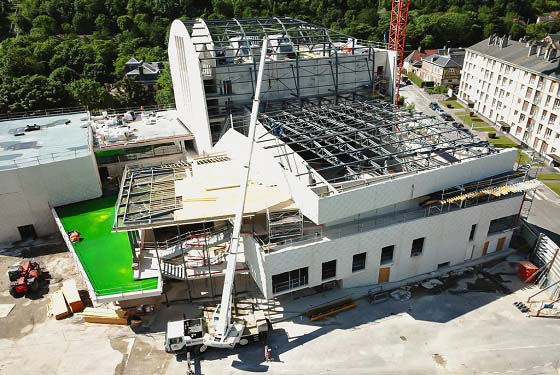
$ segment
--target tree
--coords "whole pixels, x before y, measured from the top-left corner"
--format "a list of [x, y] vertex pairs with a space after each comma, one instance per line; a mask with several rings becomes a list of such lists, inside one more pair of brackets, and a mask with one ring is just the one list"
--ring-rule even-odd
[[68, 67], [59, 67], [52, 71], [48, 78], [52, 81], [54, 81], [59, 82], [63, 84], [67, 84], [79, 78], [79, 76], [77, 72], [72, 69]]
[[113, 77], [112, 73], [107, 71], [107, 67], [101, 63], [89, 63], [84, 65], [82, 77], [94, 80], [101, 83], [109, 83], [113, 81]]
[[145, 90], [143, 86], [131, 79], [125, 77], [115, 83], [113, 100], [122, 107], [127, 107], [141, 105], [149, 105], [154, 103], [153, 95]]
[[110, 103], [110, 96], [105, 88], [100, 83], [88, 78], [82, 78], [67, 85], [67, 90], [74, 101], [91, 109], [99, 109], [106, 108]]
[[169, 64], [165, 64], [164, 68], [157, 82], [158, 88], [155, 97], [157, 104], [162, 105], [173, 105], [175, 102], [171, 76], [169, 66]]
[[42, 36], [55, 35], [58, 31], [58, 26], [57, 21], [53, 18], [47, 15], [40, 15], [33, 19], [31, 32], [37, 34], [38, 36]]
[[60, 107], [67, 103], [67, 94], [60, 82], [51, 81], [47, 77], [39, 75], [33, 75], [31, 76], [24, 76], [17, 78], [5, 78], [0, 81], [0, 112], [17, 111], [27, 111], [31, 110], [55, 108]]

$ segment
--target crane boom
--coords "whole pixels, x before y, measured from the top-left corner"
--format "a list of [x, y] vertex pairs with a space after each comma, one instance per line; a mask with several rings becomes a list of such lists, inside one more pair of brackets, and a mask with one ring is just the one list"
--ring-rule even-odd
[[392, 5], [390, 26], [388, 44], [387, 46], [388, 50], [392, 50], [397, 52], [397, 59], [395, 67], [395, 85], [394, 104], [398, 106], [400, 82], [400, 77], [403, 66], [406, 38], [406, 34], [408, 23], [408, 16], [410, 4], [410, 0], [392, 0]]
[[[259, 108], [261, 87], [264, 70], [268, 41], [266, 35], [263, 40], [255, 92], [252, 104], [252, 109], [250, 119], [248, 139], [249, 139], [249, 147], [242, 162], [241, 188], [240, 199], [236, 208], [232, 235], [227, 259], [227, 265], [222, 294], [218, 320], [215, 326], [215, 338], [224, 343], [230, 335], [230, 331], [234, 328], [231, 322], [231, 309], [233, 285], [236, 265], [237, 255], [240, 251], [239, 244], [242, 221], [247, 192], [251, 162], [253, 150], [257, 119]], [[241, 331], [237, 334], [240, 338]]]

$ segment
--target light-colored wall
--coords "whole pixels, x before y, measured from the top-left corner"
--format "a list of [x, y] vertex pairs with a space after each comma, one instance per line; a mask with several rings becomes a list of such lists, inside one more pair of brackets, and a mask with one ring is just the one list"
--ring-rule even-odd
[[[490, 221], [494, 219], [517, 214], [522, 200], [521, 196], [502, 200], [447, 213], [410, 221], [355, 234], [331, 240], [325, 239], [320, 242], [292, 247], [264, 254], [264, 264], [266, 276], [266, 287], [261, 288], [267, 298], [272, 297], [272, 275], [304, 267], [309, 267], [309, 283], [306, 287], [312, 287], [322, 284], [321, 276], [322, 262], [337, 259], [337, 280], [342, 280], [344, 287], [351, 287], [369, 285], [377, 283], [380, 265], [381, 249], [386, 246], [395, 245], [393, 263], [382, 267], [391, 266], [390, 281], [397, 281], [436, 270], [438, 264], [448, 262], [452, 265], [460, 264], [466, 260], [481, 257], [485, 241], [490, 240], [488, 253], [495, 251], [498, 238], [506, 237], [505, 250], [509, 245], [512, 230], [487, 237]], [[366, 252], [366, 269], [351, 273], [353, 255]], [[425, 237], [422, 255], [414, 257], [410, 256], [412, 240]], [[260, 269], [261, 265], [255, 261], [257, 255], [252, 255], [246, 258], [250, 268]], [[469, 236], [472, 224], [477, 224], [474, 240], [469, 242]], [[264, 252], [260, 248], [254, 252]], [[470, 255], [474, 244], [474, 253]]]
[[38, 236], [48, 235], [56, 231], [56, 226], [50, 208], [95, 198], [102, 196], [101, 185], [95, 160], [91, 154], [83, 157], [10, 170], [0, 171], [0, 206], [2, 210], [0, 217], [0, 242], [15, 241], [21, 239], [17, 227], [32, 224]]
[[318, 224], [324, 224], [363, 213], [369, 212], [376, 209], [423, 196], [450, 187], [465, 183], [479, 180], [512, 170], [517, 153], [516, 149], [500, 151], [500, 153], [466, 161], [459, 163], [400, 177], [393, 180], [389, 179], [375, 184], [326, 197], [319, 199], [319, 207]]
[[[534, 72], [513, 64], [480, 54], [472, 50], [467, 50], [459, 90], [458, 99], [464, 103], [471, 101], [475, 103], [474, 109], [480, 114], [492, 122], [503, 121], [511, 125], [510, 134], [530, 147], [539, 151], [549, 160], [548, 154], [560, 155], [560, 132], [558, 126], [560, 122], [560, 81], [547, 75]], [[557, 117], [555, 122], [549, 122], [551, 113]], [[526, 109], [522, 109], [525, 101], [529, 102]], [[532, 88], [532, 93], [527, 95], [527, 88]], [[540, 91], [540, 100], [535, 97]], [[532, 74], [537, 77], [532, 82]], [[539, 84], [539, 78], [542, 78], [542, 84]], [[529, 126], [530, 119], [534, 124]]]
[[170, 69], [173, 85], [176, 106], [179, 120], [194, 134], [196, 148], [199, 153], [210, 152], [212, 146], [208, 116], [203, 82], [198, 55], [192, 40], [185, 26], [181, 20], [175, 20], [172, 24], [169, 37], [168, 50]]
[[[375, 52], [375, 63], [370, 59], [366, 61], [367, 55], [355, 55], [339, 53], [337, 59], [333, 56], [317, 58], [300, 59], [299, 63], [300, 71], [300, 95], [310, 97], [316, 97], [334, 94], [334, 81], [333, 72], [336, 76], [335, 64], [338, 58], [338, 81], [339, 91], [354, 90], [369, 83], [372, 71], [376, 71], [377, 67], [383, 67], [386, 74], [388, 67], [386, 53]], [[295, 63], [292, 59], [287, 61], [270, 61], [266, 63], [261, 92], [261, 101], [280, 99], [293, 99], [296, 91], [296, 80], [294, 76]], [[252, 63], [221, 66], [215, 67], [215, 73], [218, 90], [223, 89], [223, 81], [230, 80], [232, 84], [232, 96], [223, 96], [218, 100], [223, 107], [228, 97], [235, 103], [250, 103], [253, 95], [254, 67]]]

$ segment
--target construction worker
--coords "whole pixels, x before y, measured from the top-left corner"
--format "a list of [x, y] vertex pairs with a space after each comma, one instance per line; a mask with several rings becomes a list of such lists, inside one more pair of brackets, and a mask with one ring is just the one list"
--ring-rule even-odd
[[271, 360], [271, 349], [266, 346], [265, 347], [265, 358], [266, 362], [270, 362]]

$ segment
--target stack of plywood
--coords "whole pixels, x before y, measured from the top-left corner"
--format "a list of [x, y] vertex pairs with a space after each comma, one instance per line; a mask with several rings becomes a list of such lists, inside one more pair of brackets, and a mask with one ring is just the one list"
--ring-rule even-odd
[[52, 294], [51, 299], [51, 311], [54, 316], [57, 320], [67, 317], [70, 313], [64, 295], [62, 291], [57, 291]]
[[76, 313], [82, 311], [85, 307], [83, 302], [81, 301], [75, 281], [73, 280], [67, 280], [63, 282], [62, 290], [68, 304], [72, 313]]
[[98, 308], [85, 308], [81, 314], [86, 322], [92, 323], [111, 324], [128, 325], [128, 315], [126, 311], [122, 310], [117, 310]]

